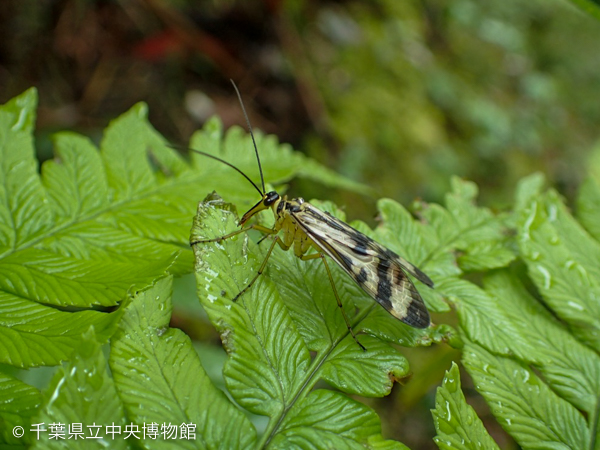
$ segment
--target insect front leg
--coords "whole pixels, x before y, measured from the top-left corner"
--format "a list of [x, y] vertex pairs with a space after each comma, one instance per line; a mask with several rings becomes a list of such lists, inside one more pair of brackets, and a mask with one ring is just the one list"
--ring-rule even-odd
[[[236, 295], [236, 296], [231, 300], [235, 302], [242, 295], [250, 289], [263, 272], [274, 248], [277, 243], [285, 250], [283, 242], [280, 240], [279, 236], [275, 235], [273, 241], [268, 250], [266, 256], [254, 277], [247, 286]], [[266, 238], [273, 235], [278, 232], [273, 229], [266, 228], [259, 225], [255, 225], [250, 227], [258, 230], [267, 234]], [[263, 237], [259, 242], [265, 238]]]
[[328, 264], [324, 254], [319, 252], [300, 256], [303, 261], [319, 258], [321, 259], [324, 265], [338, 305], [340, 309], [348, 330], [355, 341], [364, 352], [366, 349], [358, 340], [354, 332], [353, 331], [348, 318], [346, 314], [339, 296]]
[[254, 229], [259, 231], [268, 235], [273, 234], [277, 231], [257, 224], [254, 224], [247, 227], [242, 228], [235, 231], [222, 236], [216, 238], [204, 239], [200, 239], [190, 242], [191, 247], [192, 246], [202, 243], [220, 242], [224, 240], [228, 239], [241, 233]]

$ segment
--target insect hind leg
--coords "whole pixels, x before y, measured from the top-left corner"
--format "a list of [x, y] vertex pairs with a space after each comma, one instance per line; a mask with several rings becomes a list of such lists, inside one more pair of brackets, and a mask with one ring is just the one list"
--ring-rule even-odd
[[358, 340], [351, 326], [348, 318], [344, 309], [336, 288], [329, 266], [327, 262], [324, 254], [319, 252], [320, 253], [316, 253], [302, 256], [301, 259], [304, 260], [314, 259], [320, 257], [324, 265], [337, 302], [337, 304], [340, 309], [346, 325], [348, 330], [352, 337], [359, 346], [363, 351], [368, 351]]

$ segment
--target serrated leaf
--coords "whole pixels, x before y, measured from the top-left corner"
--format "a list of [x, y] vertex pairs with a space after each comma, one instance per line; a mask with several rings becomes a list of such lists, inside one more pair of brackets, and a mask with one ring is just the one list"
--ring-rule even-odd
[[22, 427], [24, 431], [29, 429], [31, 416], [36, 412], [42, 400], [40, 392], [35, 388], [4, 373], [0, 373], [0, 445], [12, 445], [16, 446], [31, 442], [27, 431], [20, 439], [13, 436], [13, 429], [16, 427]]
[[599, 215], [600, 207], [600, 143], [598, 143], [590, 153], [587, 164], [588, 175], [580, 187], [577, 198], [577, 217], [581, 223], [586, 229], [597, 241], [600, 240], [600, 219]]
[[472, 377], [478, 391], [482, 394], [501, 425], [522, 447], [535, 449], [550, 448], [557, 449], [590, 448], [590, 431], [583, 415], [572, 405], [558, 396], [531, 370], [522, 364], [509, 358], [493, 355], [475, 343], [467, 343], [464, 350], [463, 363]]
[[[259, 150], [265, 184], [278, 185], [288, 181], [296, 176], [306, 177], [329, 186], [364, 192], [367, 188], [333, 172], [316, 162], [293, 150], [288, 144], [280, 144], [275, 136], [266, 136], [259, 131], [255, 131], [256, 146]], [[190, 142], [191, 147], [217, 156], [235, 165], [252, 179], [257, 186], [261, 187], [259, 171], [251, 136], [238, 127], [231, 127], [223, 139], [222, 123], [214, 117], [208, 121], [201, 132], [195, 133]], [[236, 204], [241, 209], [247, 209], [257, 201], [257, 192], [243, 177], [235, 175], [232, 170], [221, 163], [197, 154], [191, 154], [194, 167], [213, 179], [227, 181], [213, 184], [213, 189], [229, 202]]]
[[510, 250], [504, 242], [496, 240], [484, 241], [474, 242], [467, 247], [464, 254], [460, 255], [457, 259], [458, 264], [464, 271], [469, 272], [483, 271], [493, 269], [505, 267], [509, 265], [515, 258], [514, 252]]
[[296, 330], [290, 317], [285, 313], [284, 306], [270, 283], [260, 280], [249, 295], [239, 300], [240, 307], [233, 306], [231, 315], [224, 320], [232, 327], [223, 329], [221, 333], [226, 333], [226, 348], [231, 355], [225, 365], [224, 372], [227, 387], [236, 401], [253, 413], [270, 416], [283, 413], [284, 409], [290, 404], [307, 378], [306, 372], [310, 362], [309, 352]]
[[499, 448], [490, 436], [476, 413], [471, 406], [467, 404], [461, 389], [460, 374], [457, 364], [453, 363], [451, 369], [446, 372], [442, 385], [436, 390], [436, 406], [432, 413], [437, 434], [434, 439], [438, 447], [442, 450], [482, 449], [491, 450]]
[[360, 329], [385, 341], [408, 347], [425, 346], [429, 346], [434, 342], [432, 338], [433, 329], [415, 329], [405, 325], [392, 317], [390, 321], [390, 314], [378, 305], [374, 304], [368, 307], [368, 314], [360, 323]]
[[531, 277], [547, 303], [557, 316], [568, 324], [574, 334], [597, 351], [600, 350], [600, 275], [600, 243], [592, 238], [570, 214], [556, 192], [551, 190], [546, 193], [533, 199], [520, 213], [518, 222], [519, 246]]
[[515, 204], [514, 211], [520, 211], [529, 205], [532, 200], [542, 192], [545, 182], [545, 178], [543, 174], [539, 173], [534, 173], [520, 180], [516, 186], [515, 197]]
[[[3, 277], [0, 281], [0, 292], [20, 298], [24, 298], [48, 305], [87, 307], [92, 305], [111, 306], [117, 305], [123, 294], [131, 288], [144, 286], [148, 281], [148, 273], [160, 274], [173, 262], [171, 256], [163, 260], [148, 261], [137, 266], [130, 263], [113, 262], [109, 265], [107, 260], [91, 260], [67, 257], [39, 249], [30, 248], [5, 257], [0, 264]], [[127, 278], [122, 276], [127, 272]]]
[[[457, 307], [463, 334], [467, 339], [463, 362], [474, 380], [478, 391], [485, 397], [498, 421], [524, 448], [593, 448], [590, 443], [597, 427], [597, 397], [600, 390], [600, 357], [576, 338], [583, 336], [584, 343], [589, 343], [586, 327], [577, 327], [569, 314], [563, 316], [567, 323], [561, 322], [527, 291], [515, 275], [506, 269], [486, 274], [483, 289], [464, 280], [444, 280], [439, 287], [450, 295]], [[516, 220], [520, 250], [532, 277], [547, 304], [558, 316], [577, 305], [573, 302], [594, 298], [594, 290], [579, 280], [586, 279], [586, 269], [596, 273], [595, 253], [597, 245], [574, 220], [554, 192], [542, 193], [543, 177], [533, 176], [522, 181], [518, 187]], [[585, 269], [570, 271], [571, 267], [581, 264]], [[591, 420], [589, 426], [580, 411], [584, 411]], [[597, 320], [588, 309], [589, 321]], [[571, 301], [571, 296], [585, 297]]]
[[[127, 443], [120, 435], [110, 436], [105, 433], [107, 426], [124, 427], [125, 417], [121, 401], [116, 391], [112, 378], [108, 375], [106, 361], [95, 338], [93, 327], [83, 335], [82, 343], [73, 358], [56, 372], [47, 390], [44, 394], [42, 407], [32, 420], [32, 428], [46, 430], [36, 433], [29, 430], [34, 449], [75, 448], [111, 448], [122, 449], [127, 448]], [[93, 437], [98, 435], [99, 439]]]
[[[192, 254], [188, 247], [189, 223], [199, 199], [212, 189], [229, 186], [236, 175], [229, 167], [217, 163], [218, 170], [212, 171], [212, 160], [197, 157], [191, 165], [165, 144], [164, 139], [147, 123], [147, 107], [140, 103], [112, 122], [106, 130], [99, 151], [90, 140], [74, 133], [59, 133], [54, 137], [55, 159], [44, 163], [38, 175], [33, 142], [36, 96], [35, 90], [30, 90], [0, 108], [0, 294], [7, 304], [6, 315], [0, 315], [0, 335], [10, 336], [12, 340], [0, 345], [0, 362], [22, 365], [55, 364], [73, 351], [68, 345], [77, 345], [76, 335], [98, 319], [72, 315], [85, 320], [63, 320], [71, 314], [65, 311], [50, 314], [43, 307], [27, 317], [33, 303], [56, 306], [60, 308], [89, 309], [119, 305], [130, 292], [144, 288], [166, 272], [181, 274], [192, 269]], [[247, 155], [248, 164], [256, 168], [251, 142], [246, 135], [234, 130], [222, 136], [220, 123], [214, 118], [200, 134], [202, 143], [219, 154], [224, 151], [235, 162], [237, 156]], [[298, 173], [299, 156], [288, 147], [278, 145], [274, 138], [260, 136], [260, 143], [265, 145], [265, 176], [276, 182], [289, 179]], [[238, 197], [251, 202], [256, 194], [246, 185], [238, 187]], [[38, 319], [43, 316], [47, 320], [58, 320], [46, 325], [48, 331], [40, 330]], [[98, 332], [104, 340], [111, 328], [105, 323]], [[19, 326], [8, 329], [19, 318]], [[247, 182], [239, 176], [241, 185]]]
[[55, 365], [68, 358], [81, 342], [81, 335], [93, 325], [96, 332], [97, 339], [101, 342], [105, 342], [113, 333], [122, 314], [120, 310], [110, 314], [93, 311], [65, 312], [30, 301], [21, 299], [9, 294], [0, 293], [0, 354], [3, 362], [19, 367], [31, 367], [43, 365]]
[[157, 282], [153, 287], [137, 295], [128, 306], [118, 331], [111, 341], [110, 367], [129, 419], [140, 425], [153, 423], [179, 425], [184, 424], [195, 424], [196, 438], [191, 440], [183, 439], [155, 441], [146, 440], [139, 443], [146, 448], [225, 448], [249, 448], [256, 439], [255, 430], [241, 411], [234, 406], [220, 390], [213, 385], [204, 371], [188, 337], [179, 330], [168, 327], [172, 307], [171, 303], [172, 283], [171, 277]]
[[350, 336], [349, 336], [331, 351], [320, 369], [319, 376], [336, 388], [347, 393], [373, 397], [382, 397], [389, 394], [395, 381], [399, 381], [409, 373], [408, 361], [387, 343], [368, 335], [360, 336], [360, 341], [368, 350], [363, 351]]
[[[297, 325], [299, 331], [311, 351], [325, 351], [329, 348], [336, 346], [347, 333], [347, 328], [337, 303], [329, 280], [322, 262], [318, 260], [308, 261], [301, 261], [290, 252], [275, 251], [272, 256], [268, 270], [270, 275], [277, 283], [277, 287], [282, 297], [286, 299], [286, 306]], [[365, 305], [369, 300], [346, 275], [331, 264], [332, 273], [344, 310], [353, 323], [354, 310], [353, 305], [348, 299], [355, 299], [355, 303]]]
[[[310, 361], [309, 353], [272, 284], [260, 278], [252, 289], [235, 303], [231, 301], [247, 284], [258, 269], [259, 263], [254, 257], [245, 254], [246, 235], [239, 235], [214, 247], [199, 244], [194, 247], [197, 257], [196, 273], [200, 299], [211, 320], [218, 328], [230, 357], [224, 369], [228, 388], [238, 403], [256, 414], [269, 415], [281, 412], [304, 380], [305, 372]], [[215, 207], [200, 205], [191, 239], [213, 232], [219, 233], [233, 225], [234, 216], [230, 213], [215, 217]]]
[[600, 391], [600, 357], [580, 343], [535, 300], [526, 291], [522, 285], [507, 272], [498, 272], [485, 278], [485, 290], [460, 279], [452, 286], [442, 287], [448, 292], [453, 292], [457, 302], [457, 307], [463, 332], [474, 342], [497, 354], [518, 358], [536, 368], [555, 391], [582, 409], [591, 413], [596, 407], [596, 393]]
[[306, 179], [316, 181], [332, 188], [340, 188], [359, 193], [365, 195], [369, 195], [373, 196], [376, 192], [370, 187], [349, 179], [339, 174], [309, 158], [304, 157], [302, 154], [297, 154], [299, 165], [297, 176]]
[[594, 239], [600, 240], [600, 184], [594, 179], [589, 178], [584, 181], [579, 190], [577, 201], [577, 217], [581, 223]]
[[[340, 329], [329, 328], [329, 318], [320, 312], [311, 312], [316, 319], [312, 325], [299, 321], [290, 304], [300, 305], [293, 297], [298, 295], [281, 287], [282, 279], [273, 276], [276, 265], [283, 260], [274, 260], [269, 270], [276, 284], [263, 275], [236, 303], [231, 301], [253, 278], [262, 262], [260, 253], [244, 232], [217, 243], [200, 243], [195, 245], [197, 282], [200, 299], [211, 320], [220, 331], [224, 345], [229, 354], [224, 373], [227, 387], [235, 401], [253, 413], [270, 416], [270, 424], [262, 441], [277, 437], [285, 420], [293, 420], [300, 410], [295, 409], [319, 379], [326, 379], [341, 390], [380, 397], [390, 391], [393, 377], [402, 377], [407, 372], [406, 362], [392, 347], [371, 337], [359, 336], [370, 348], [364, 353], [349, 335], [335, 301], [331, 297], [324, 305], [333, 310], [326, 313], [340, 321]], [[226, 206], [213, 201], [200, 206], [190, 241], [232, 233], [235, 229], [235, 216]], [[322, 348], [312, 362], [303, 338], [311, 326], [321, 327], [326, 334], [309, 342]], [[314, 433], [305, 436], [308, 445], [319, 447], [319, 435]], [[316, 261], [305, 264], [295, 258], [301, 271]], [[312, 284], [317, 277], [304, 276], [303, 279]], [[328, 295], [332, 297], [329, 281], [325, 278]], [[320, 291], [310, 286], [307, 291], [314, 295]], [[303, 309], [310, 310], [316, 303], [310, 303]], [[287, 258], [288, 252], [278, 252], [282, 258]], [[378, 440], [374, 434], [371, 439]]]
[[403, 450], [408, 448], [397, 442], [385, 441], [379, 432], [381, 427], [379, 419], [375, 413], [365, 406], [338, 393], [324, 390], [318, 390], [310, 393], [306, 398], [295, 405], [281, 425], [279, 433], [271, 440], [267, 441], [269, 449], [286, 449], [290, 448], [313, 449], [356, 449], [385, 448]]
[[[511, 250], [506, 238], [507, 228], [499, 216], [495, 215], [488, 208], [478, 207], [475, 203], [478, 190], [474, 183], [454, 177], [452, 181], [452, 191], [445, 196], [446, 209], [438, 205], [424, 205], [418, 204], [419, 215], [432, 227], [428, 241], [435, 240], [438, 253], [445, 254], [450, 250], [459, 250], [462, 254], [458, 261], [462, 270], [480, 270], [503, 267], [513, 260], [515, 256]], [[447, 264], [440, 267], [448, 267]], [[466, 263], [463, 268], [462, 262]]]
[[30, 89], [23, 94], [15, 98], [0, 108], [0, 200], [0, 255], [4, 255], [29, 242], [40, 234], [48, 230], [51, 216], [51, 212], [46, 203], [46, 197], [37, 172], [38, 166], [34, 156], [34, 149], [32, 135], [35, 122], [35, 108], [37, 104], [37, 97], [35, 89]]
[[486, 342], [486, 347], [507, 356], [513, 355], [530, 364], [541, 374], [548, 385], [562, 397], [572, 403], [578, 408], [592, 415], [597, 407], [597, 394], [600, 390], [600, 357], [594, 352], [580, 342], [537, 301], [533, 298], [517, 280], [506, 272], [499, 272], [484, 278], [485, 291], [493, 298], [494, 310], [481, 311], [496, 319], [490, 331], [497, 327], [496, 337], [502, 328], [511, 339], [504, 350]]

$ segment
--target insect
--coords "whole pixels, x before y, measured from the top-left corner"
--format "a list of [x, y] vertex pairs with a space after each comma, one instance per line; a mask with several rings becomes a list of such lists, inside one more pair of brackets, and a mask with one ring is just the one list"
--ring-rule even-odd
[[[418, 291], [406, 273], [407, 272], [428, 286], [433, 287], [433, 281], [418, 268], [395, 253], [328, 213], [322, 211], [300, 198], [289, 199], [274, 191], [266, 192], [261, 163], [253, 131], [237, 86], [232, 81], [243, 111], [253, 143], [261, 180], [261, 188], [245, 174], [232, 164], [213, 155], [196, 150], [192, 150], [222, 163], [241, 173], [259, 193], [262, 198], [241, 217], [238, 230], [216, 238], [195, 240], [189, 242], [193, 246], [203, 243], [219, 242], [252, 229], [260, 231], [265, 235], [258, 243], [271, 236], [272, 242], [263, 261], [253, 279], [234, 297], [233, 302], [250, 289], [263, 272], [270, 256], [276, 245], [285, 251], [293, 249], [294, 255], [304, 261], [320, 258], [324, 265], [336, 299], [350, 334], [362, 349], [366, 350], [354, 333], [339, 297], [326, 256], [334, 261], [369, 295], [394, 317], [415, 328], [427, 328], [430, 324], [429, 313]], [[251, 218], [261, 211], [271, 209], [276, 219], [271, 229], [257, 223], [248, 224]]]

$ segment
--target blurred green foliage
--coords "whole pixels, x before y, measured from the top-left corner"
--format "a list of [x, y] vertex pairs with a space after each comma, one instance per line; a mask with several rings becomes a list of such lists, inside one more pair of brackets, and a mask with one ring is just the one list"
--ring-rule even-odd
[[[598, 136], [597, 124], [600, 117], [600, 60], [597, 49], [600, 32], [598, 22], [563, 1], [528, 1], [511, 0], [500, 2], [463, 0], [445, 2], [436, 0], [399, 2], [392, 0], [380, 0], [376, 2], [352, 2], [321, 7], [312, 21], [304, 20], [307, 3], [288, 10], [303, 37], [316, 89], [322, 94], [326, 107], [325, 122], [339, 146], [334, 162], [342, 173], [373, 186], [385, 195], [408, 202], [418, 195], [438, 201], [447, 190], [450, 175], [459, 175], [477, 182], [491, 202], [507, 202], [517, 180], [538, 169], [546, 173], [569, 196], [581, 178], [585, 155]], [[320, 140], [310, 140], [309, 153], [324, 160], [327, 150]]]
[[[147, 2], [131, 3], [68, 0], [60, 3], [8, 2], [0, 12], [0, 84], [4, 87], [0, 101], [8, 100], [33, 85], [39, 88], [41, 103], [39, 133], [68, 128], [100, 130], [108, 120], [142, 99], [149, 103], [154, 126], [172, 141], [183, 143], [205, 120], [194, 115], [194, 107], [223, 118], [226, 126], [244, 122], [228, 78], [238, 81], [254, 126], [273, 134], [346, 176], [375, 188], [379, 194], [406, 203], [417, 197], [440, 202], [453, 174], [478, 182], [484, 203], [503, 206], [510, 200], [516, 180], [535, 171], [541, 171], [570, 199], [582, 177], [586, 154], [598, 138], [600, 76], [598, 2], [593, 0], [492, 0], [322, 1], [291, 0], [283, 2], [210, 1]], [[351, 218], [368, 216], [376, 210], [372, 201], [305, 182], [295, 185], [294, 193], [307, 197], [328, 198], [348, 207]], [[193, 108], [189, 93], [203, 93]]]

